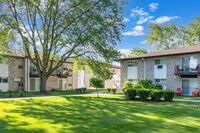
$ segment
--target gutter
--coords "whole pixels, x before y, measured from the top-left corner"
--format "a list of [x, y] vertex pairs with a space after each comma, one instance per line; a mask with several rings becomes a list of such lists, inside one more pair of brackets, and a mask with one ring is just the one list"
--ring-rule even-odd
[[142, 59], [144, 62], [144, 81], [146, 78], [146, 61], [143, 57]]

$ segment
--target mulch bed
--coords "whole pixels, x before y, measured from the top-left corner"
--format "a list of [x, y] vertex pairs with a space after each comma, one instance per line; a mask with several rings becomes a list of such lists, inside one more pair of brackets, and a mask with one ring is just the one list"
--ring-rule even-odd
[[153, 103], [166, 102], [176, 102], [174, 101], [166, 101], [162, 100], [160, 101], [156, 101], [149, 99], [145, 100], [147, 101], [142, 101], [138, 98], [136, 98], [131, 100], [127, 99], [123, 99], [127, 101], [131, 101], [142, 102]]

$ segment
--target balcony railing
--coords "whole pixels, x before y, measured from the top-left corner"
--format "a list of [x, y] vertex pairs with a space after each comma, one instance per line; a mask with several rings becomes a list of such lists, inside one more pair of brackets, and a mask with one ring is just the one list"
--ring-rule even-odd
[[64, 78], [70, 76], [72, 76], [72, 69], [63, 68], [65, 69], [61, 69], [57, 71], [57, 76], [59, 77], [63, 77]]
[[178, 65], [176, 65], [175, 68], [175, 75], [196, 75], [200, 74], [200, 68], [198, 64], [195, 68], [193, 67], [186, 67], [184, 68]]

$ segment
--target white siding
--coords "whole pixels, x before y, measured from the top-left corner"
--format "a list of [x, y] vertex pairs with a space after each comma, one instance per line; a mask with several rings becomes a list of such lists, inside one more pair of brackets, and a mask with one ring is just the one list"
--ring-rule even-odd
[[137, 79], [137, 66], [130, 66], [132, 67], [128, 67], [128, 79]]
[[84, 87], [84, 71], [80, 71], [78, 77], [78, 88]]
[[[0, 64], [0, 77], [9, 77], [9, 71], [8, 64]], [[0, 83], [0, 89], [4, 92], [8, 90], [9, 88], [9, 87], [8, 83]]]
[[162, 69], [158, 69], [157, 66], [159, 65], [154, 65], [154, 79], [166, 79], [166, 75], [167, 71], [166, 66], [164, 63], [162, 66]]

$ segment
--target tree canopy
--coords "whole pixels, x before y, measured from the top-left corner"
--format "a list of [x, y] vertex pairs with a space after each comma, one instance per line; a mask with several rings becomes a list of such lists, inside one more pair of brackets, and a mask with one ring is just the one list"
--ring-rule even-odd
[[164, 50], [171, 49], [188, 45], [191, 45], [200, 44], [200, 22], [200, 17], [196, 17], [195, 20], [195, 22], [188, 23], [187, 27], [179, 25], [172, 23], [168, 25], [164, 25], [152, 24], [147, 27], [151, 30], [150, 31], [149, 34], [146, 39], [146, 42], [157, 49], [158, 50]]
[[129, 50], [132, 52], [128, 55], [122, 55], [125, 57], [130, 57], [138, 55], [147, 54], [148, 52], [146, 49], [142, 48], [143, 49], [139, 48], [134, 48]]
[[[41, 81], [41, 91], [46, 91], [46, 81], [51, 74], [57, 69], [69, 58], [83, 61], [92, 68], [98, 67], [99, 64], [105, 63], [107, 68], [114, 60], [119, 59], [119, 53], [115, 48], [116, 43], [121, 40], [121, 35], [120, 31], [125, 27], [121, 22], [123, 21], [123, 7], [126, 1], [122, 0], [16, 0], [0, 0], [0, 7], [1, 9], [0, 14], [1, 34], [7, 29], [6, 33], [10, 34], [16, 41], [8, 43], [16, 48], [25, 50], [28, 57], [35, 66], [40, 77]], [[90, 63], [92, 62], [101, 62], [99, 63]], [[104, 70], [100, 70], [98, 71], [104, 72]]]
[[99, 97], [98, 92], [98, 88], [104, 88], [104, 80], [100, 78], [94, 77], [93, 76], [90, 80], [90, 86], [96, 88], [97, 90], [97, 97]]

